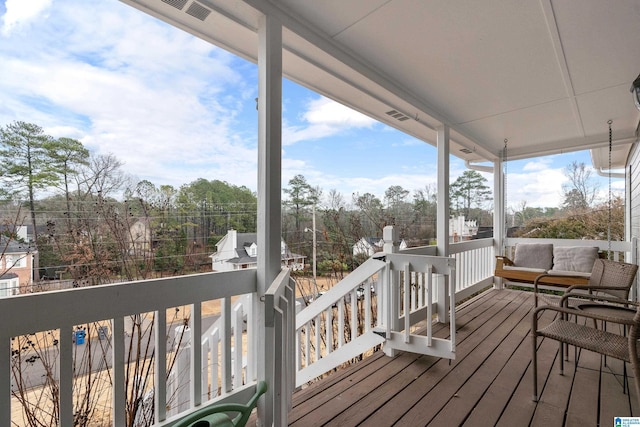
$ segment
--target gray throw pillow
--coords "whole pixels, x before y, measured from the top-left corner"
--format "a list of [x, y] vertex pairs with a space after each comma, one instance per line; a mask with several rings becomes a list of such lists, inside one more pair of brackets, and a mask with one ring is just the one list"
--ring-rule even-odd
[[515, 266], [519, 267], [534, 268], [538, 268], [546, 270], [550, 270], [553, 265], [553, 244], [533, 243], [521, 243], [516, 245], [515, 251], [514, 262]]
[[598, 257], [598, 247], [566, 247], [558, 246], [554, 248], [554, 270], [569, 271], [589, 273], [592, 271], [594, 262]]

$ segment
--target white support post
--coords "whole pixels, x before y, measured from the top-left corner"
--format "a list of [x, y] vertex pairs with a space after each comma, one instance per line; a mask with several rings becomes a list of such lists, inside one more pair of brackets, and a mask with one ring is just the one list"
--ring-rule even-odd
[[[384, 277], [382, 289], [383, 303], [383, 318], [385, 319], [386, 339], [391, 338], [391, 331], [400, 331], [399, 310], [399, 279], [398, 274], [392, 271], [389, 262], [387, 262], [387, 267], [384, 271]], [[386, 226], [383, 230], [383, 239], [384, 243], [383, 248], [384, 253], [397, 253], [399, 250], [399, 241], [398, 231], [392, 226]], [[383, 350], [386, 356], [393, 357], [397, 354], [397, 350], [384, 345]]]
[[[258, 27], [258, 174], [257, 263], [257, 293], [259, 298], [255, 300], [254, 310], [256, 323], [257, 375], [259, 380], [268, 380], [274, 376], [274, 345], [272, 337], [267, 337], [264, 321], [265, 315], [264, 294], [270, 285], [277, 276], [281, 268], [281, 156], [282, 145], [281, 136], [282, 110], [282, 25], [274, 15], [262, 15], [259, 20]], [[270, 383], [265, 398], [260, 400], [258, 406], [258, 417], [260, 425], [271, 425], [273, 421], [273, 409], [274, 401], [273, 384]]]
[[5, 425], [10, 426], [11, 424], [12, 413], [11, 408], [11, 386], [12, 382], [11, 365], [11, 352], [12, 348], [11, 343], [11, 337], [1, 333], [0, 340], [0, 383], [5, 385], [0, 394], [0, 425]]
[[[438, 192], [437, 197], [437, 246], [438, 256], [449, 256], [449, 219], [450, 215], [449, 206], [449, 175], [450, 171], [449, 162], [450, 147], [449, 132], [449, 126], [443, 125], [437, 129], [437, 162], [438, 166], [437, 185]], [[447, 277], [438, 275], [436, 284], [437, 288], [437, 318], [439, 322], [448, 323], [448, 318], [449, 305]]]
[[112, 346], [113, 388], [112, 406], [113, 410], [113, 426], [125, 425], [126, 421], [126, 403], [125, 372], [126, 368], [125, 363], [124, 322], [124, 317], [115, 317], [112, 322], [112, 331], [111, 342]]
[[191, 357], [192, 350], [197, 351], [197, 347], [193, 346], [191, 340], [193, 336], [192, 331], [187, 325], [181, 325], [174, 328], [174, 336], [182, 338], [174, 344], [174, 349], [177, 353], [173, 382], [174, 380], [175, 393], [172, 397], [173, 401], [172, 406], [172, 415], [178, 413], [185, 411], [192, 407], [191, 403], [192, 395], [192, 384], [190, 381], [193, 363]]
[[[73, 347], [72, 336], [76, 331], [73, 326], [62, 326], [60, 329], [60, 336], [59, 347], [60, 351], [59, 358], [59, 407], [59, 417], [60, 425], [73, 425], [73, 376], [74, 372], [73, 367]], [[84, 345], [81, 350], [76, 350], [79, 352], [84, 350]]]
[[202, 327], [201, 317], [202, 319], [201, 303], [198, 302], [191, 305], [191, 314], [189, 322], [190, 328], [190, 341], [191, 345], [190, 364], [190, 388], [191, 392], [190, 397], [193, 407], [201, 406], [202, 400], [202, 354], [201, 349], [202, 331]]
[[166, 317], [166, 309], [156, 311], [155, 316], [155, 341], [156, 355], [154, 363], [154, 383], [155, 387], [154, 394], [155, 405], [154, 403], [155, 419], [159, 422], [165, 420], [167, 415], [166, 384], [166, 356], [167, 352], [166, 343], [166, 332], [167, 328]]

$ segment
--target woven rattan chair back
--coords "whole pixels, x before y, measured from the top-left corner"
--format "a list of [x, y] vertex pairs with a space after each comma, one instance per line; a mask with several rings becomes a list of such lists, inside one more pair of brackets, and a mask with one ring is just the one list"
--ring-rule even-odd
[[589, 286], [608, 286], [620, 289], [610, 289], [600, 292], [622, 299], [628, 299], [629, 293], [634, 281], [638, 267], [637, 265], [602, 259], [596, 259], [593, 267], [589, 281]]

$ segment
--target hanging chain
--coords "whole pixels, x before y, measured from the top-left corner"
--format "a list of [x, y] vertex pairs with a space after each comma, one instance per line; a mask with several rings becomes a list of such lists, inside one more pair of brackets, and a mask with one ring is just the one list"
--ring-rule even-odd
[[504, 215], [504, 233], [502, 242], [503, 252], [504, 255], [509, 256], [506, 252], [506, 242], [508, 226], [507, 195], [507, 182], [508, 170], [507, 166], [508, 154], [508, 139], [504, 138], [504, 147], [502, 152], [503, 186], [502, 191], [503, 205], [502, 207]]
[[611, 238], [612, 210], [612, 180], [611, 176], [612, 160], [612, 120], [608, 120], [609, 130], [609, 136], [608, 169], [608, 259], [612, 260], [611, 243]]

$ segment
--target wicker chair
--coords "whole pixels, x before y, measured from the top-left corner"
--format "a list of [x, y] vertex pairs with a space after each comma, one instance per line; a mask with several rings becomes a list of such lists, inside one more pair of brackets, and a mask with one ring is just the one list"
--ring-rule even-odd
[[[598, 300], [602, 307], [612, 309], [595, 312], [586, 311], [578, 308], [571, 308], [566, 305], [569, 298], [578, 297], [582, 295], [569, 292], [562, 297], [561, 306], [540, 306], [533, 312], [532, 327], [533, 355], [532, 361], [533, 375], [533, 400], [538, 402], [537, 373], [537, 338], [541, 336], [558, 341], [560, 346], [560, 374], [563, 374], [564, 364], [563, 344], [572, 345], [630, 363], [635, 377], [636, 395], [640, 402], [640, 362], [638, 358], [638, 340], [640, 336], [640, 304], [607, 296], [591, 297], [592, 300]], [[539, 328], [538, 323], [540, 314], [545, 311], [553, 311], [561, 314], [547, 326]], [[596, 326], [597, 320], [611, 324], [621, 325], [625, 331], [626, 336], [610, 332]], [[579, 318], [592, 319], [594, 323], [590, 322], [579, 323], [566, 320], [570, 315]]]
[[[638, 265], [619, 262], [603, 259], [596, 259], [590, 275], [588, 284], [584, 285], [575, 285], [568, 288], [566, 292], [582, 291], [586, 295], [592, 294], [599, 295], [605, 294], [611, 296], [624, 300], [628, 298], [631, 287], [634, 282], [638, 267]], [[546, 294], [540, 293], [539, 284], [541, 279], [553, 276], [553, 274], [546, 273], [538, 276], [534, 282], [534, 303], [536, 308], [538, 305], [538, 298], [543, 299], [548, 305], [558, 305], [559, 298], [550, 298]], [[565, 274], [557, 277], [567, 277]]]

